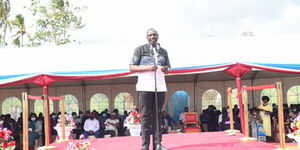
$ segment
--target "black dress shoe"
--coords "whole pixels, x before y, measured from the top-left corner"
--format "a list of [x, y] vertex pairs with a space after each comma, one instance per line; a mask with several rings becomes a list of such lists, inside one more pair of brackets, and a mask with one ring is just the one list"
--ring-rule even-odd
[[157, 146], [156, 144], [155, 150], [170, 150], [168, 148], [164, 147], [160, 144], [158, 144]]
[[143, 146], [141, 150], [149, 150], [149, 148], [145, 146]]

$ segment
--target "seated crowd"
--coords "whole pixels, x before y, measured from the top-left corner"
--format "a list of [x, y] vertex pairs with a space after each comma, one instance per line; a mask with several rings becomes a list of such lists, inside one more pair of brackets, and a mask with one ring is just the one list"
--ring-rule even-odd
[[[116, 109], [110, 114], [107, 109], [100, 113], [96, 111], [86, 111], [85, 115], [81, 110], [78, 115], [75, 111], [71, 114], [76, 126], [73, 130], [73, 139], [78, 139], [82, 134], [86, 139], [90, 136], [98, 138], [121, 136], [129, 136], [128, 127], [124, 126], [124, 122], [128, 115], [127, 111], [124, 111], [124, 115], [120, 115], [118, 109]], [[263, 141], [279, 142], [278, 139], [278, 131], [277, 106], [274, 104], [270, 106], [271, 110], [265, 110], [263, 106], [255, 107], [249, 109], [249, 116], [250, 114], [249, 122], [250, 136], [257, 138]], [[213, 132], [226, 130], [230, 128], [228, 107], [223, 107], [221, 111], [217, 110], [215, 106], [211, 105], [199, 115], [199, 123], [202, 132]], [[39, 146], [43, 145], [45, 140], [44, 133], [44, 118], [42, 112], [38, 115], [31, 113], [29, 119], [29, 145], [31, 149], [35, 146], [35, 141], [39, 140]], [[12, 134], [16, 142], [18, 143], [16, 149], [20, 149], [20, 145], [22, 130], [22, 116], [16, 121], [11, 118], [10, 114], [0, 115], [0, 129], [7, 128], [12, 131]], [[164, 111], [162, 112], [163, 120], [163, 134], [169, 133], [169, 131], [182, 130], [185, 119], [184, 114], [190, 110], [186, 107], [179, 117], [179, 122], [176, 121]], [[292, 131], [290, 123], [300, 114], [300, 104], [293, 104], [288, 107], [288, 105], [284, 103], [284, 125], [286, 134], [291, 133]], [[51, 142], [54, 142], [57, 133], [54, 128], [58, 121], [58, 116], [61, 114], [51, 113], [50, 118], [50, 124], [52, 137]], [[234, 129], [240, 130], [239, 108], [236, 104], [233, 109], [234, 123]], [[264, 121], [267, 121], [261, 117], [269, 115], [270, 121], [270, 127], [264, 125]], [[286, 138], [287, 143], [288, 142], [293, 140]]]

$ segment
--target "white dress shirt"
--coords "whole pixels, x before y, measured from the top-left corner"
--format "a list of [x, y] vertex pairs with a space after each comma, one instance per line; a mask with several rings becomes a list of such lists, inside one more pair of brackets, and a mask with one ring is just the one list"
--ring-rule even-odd
[[[138, 74], [138, 81], [136, 85], [136, 87], [137, 91], [141, 91], [154, 92], [155, 90], [155, 79], [154, 72], [152, 71], [148, 71], [144, 72], [140, 72], [136, 74]], [[162, 66], [158, 66], [158, 68], [156, 72], [157, 86], [157, 91], [160, 92], [166, 92], [167, 90], [165, 79], [165, 75], [161, 70]]]
[[99, 121], [96, 119], [90, 120], [92, 119], [87, 119], [84, 124], [84, 130], [88, 132], [89, 131], [91, 130], [95, 132], [98, 131], [100, 127], [99, 126]]

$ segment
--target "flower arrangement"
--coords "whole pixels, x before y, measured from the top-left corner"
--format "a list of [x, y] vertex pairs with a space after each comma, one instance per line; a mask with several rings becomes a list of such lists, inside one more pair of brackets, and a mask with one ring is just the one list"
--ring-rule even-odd
[[69, 144], [69, 148], [68, 146], [67, 150], [91, 150], [91, 143], [87, 141], [85, 141], [76, 143], [70, 142]]
[[[88, 141], [79, 142], [75, 143], [72, 141], [73, 142], [69, 142], [69, 148], [68, 146], [67, 150], [93, 150], [91, 147], [92, 144]], [[82, 133], [79, 138], [81, 140], [85, 139], [84, 138], [84, 136]]]
[[[76, 126], [72, 116], [68, 114], [65, 114], [65, 127], [71, 127], [75, 128]], [[58, 121], [59, 122], [55, 125], [61, 127], [62, 125], [61, 119], [61, 115], [59, 115]]]
[[293, 133], [291, 133], [295, 136], [299, 136], [300, 138], [300, 115], [298, 115], [293, 121], [292, 123], [291, 121], [291, 127], [293, 131]]
[[13, 137], [11, 136], [12, 132], [9, 130], [5, 128], [4, 129], [0, 129], [0, 150], [11, 150], [15, 149], [15, 141], [13, 141]]
[[72, 138], [71, 135], [72, 130], [76, 127], [74, 120], [73, 122], [73, 117], [71, 115], [65, 114], [65, 139], [62, 138], [62, 126], [61, 115], [59, 115], [58, 122], [54, 128], [57, 131], [58, 135], [56, 136], [56, 140], [58, 141], [70, 139]]
[[299, 150], [300, 148], [300, 115], [298, 115], [293, 121], [291, 124], [291, 127], [293, 131], [292, 133], [287, 134], [288, 137], [292, 139], [298, 143], [297, 146]]
[[142, 117], [141, 113], [137, 112], [136, 106], [135, 108], [134, 106], [131, 110], [129, 116], [125, 119], [128, 119], [125, 121], [127, 121], [129, 125], [137, 125], [141, 124], [141, 117]]

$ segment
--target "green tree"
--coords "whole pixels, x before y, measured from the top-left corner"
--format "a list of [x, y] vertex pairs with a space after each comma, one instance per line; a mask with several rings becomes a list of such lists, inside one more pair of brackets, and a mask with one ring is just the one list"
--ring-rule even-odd
[[36, 18], [35, 26], [36, 28], [30, 39], [30, 44], [27, 46], [39, 46], [46, 43], [53, 43], [56, 45], [63, 45], [71, 42], [71, 36], [70, 32], [76, 30], [83, 28], [85, 26], [82, 22], [82, 16], [76, 16], [86, 9], [86, 7], [76, 7], [70, 4], [69, 0], [47, 0], [48, 4], [45, 4], [45, 1], [35, 0], [31, 0], [31, 5], [29, 9]]
[[8, 0], [0, 0], [0, 31], [1, 29], [0, 36], [0, 43], [1, 47], [4, 47], [6, 44], [6, 34], [8, 27], [10, 27], [9, 15], [11, 7], [10, 6], [10, 1]]
[[17, 28], [17, 29], [16, 33], [11, 37], [15, 37], [15, 39], [13, 41], [13, 45], [20, 47], [23, 47], [23, 39], [24, 35], [28, 32], [26, 32], [26, 28], [24, 22], [24, 17], [20, 14], [18, 14], [15, 18], [15, 19], [11, 21], [12, 26], [13, 28]]

